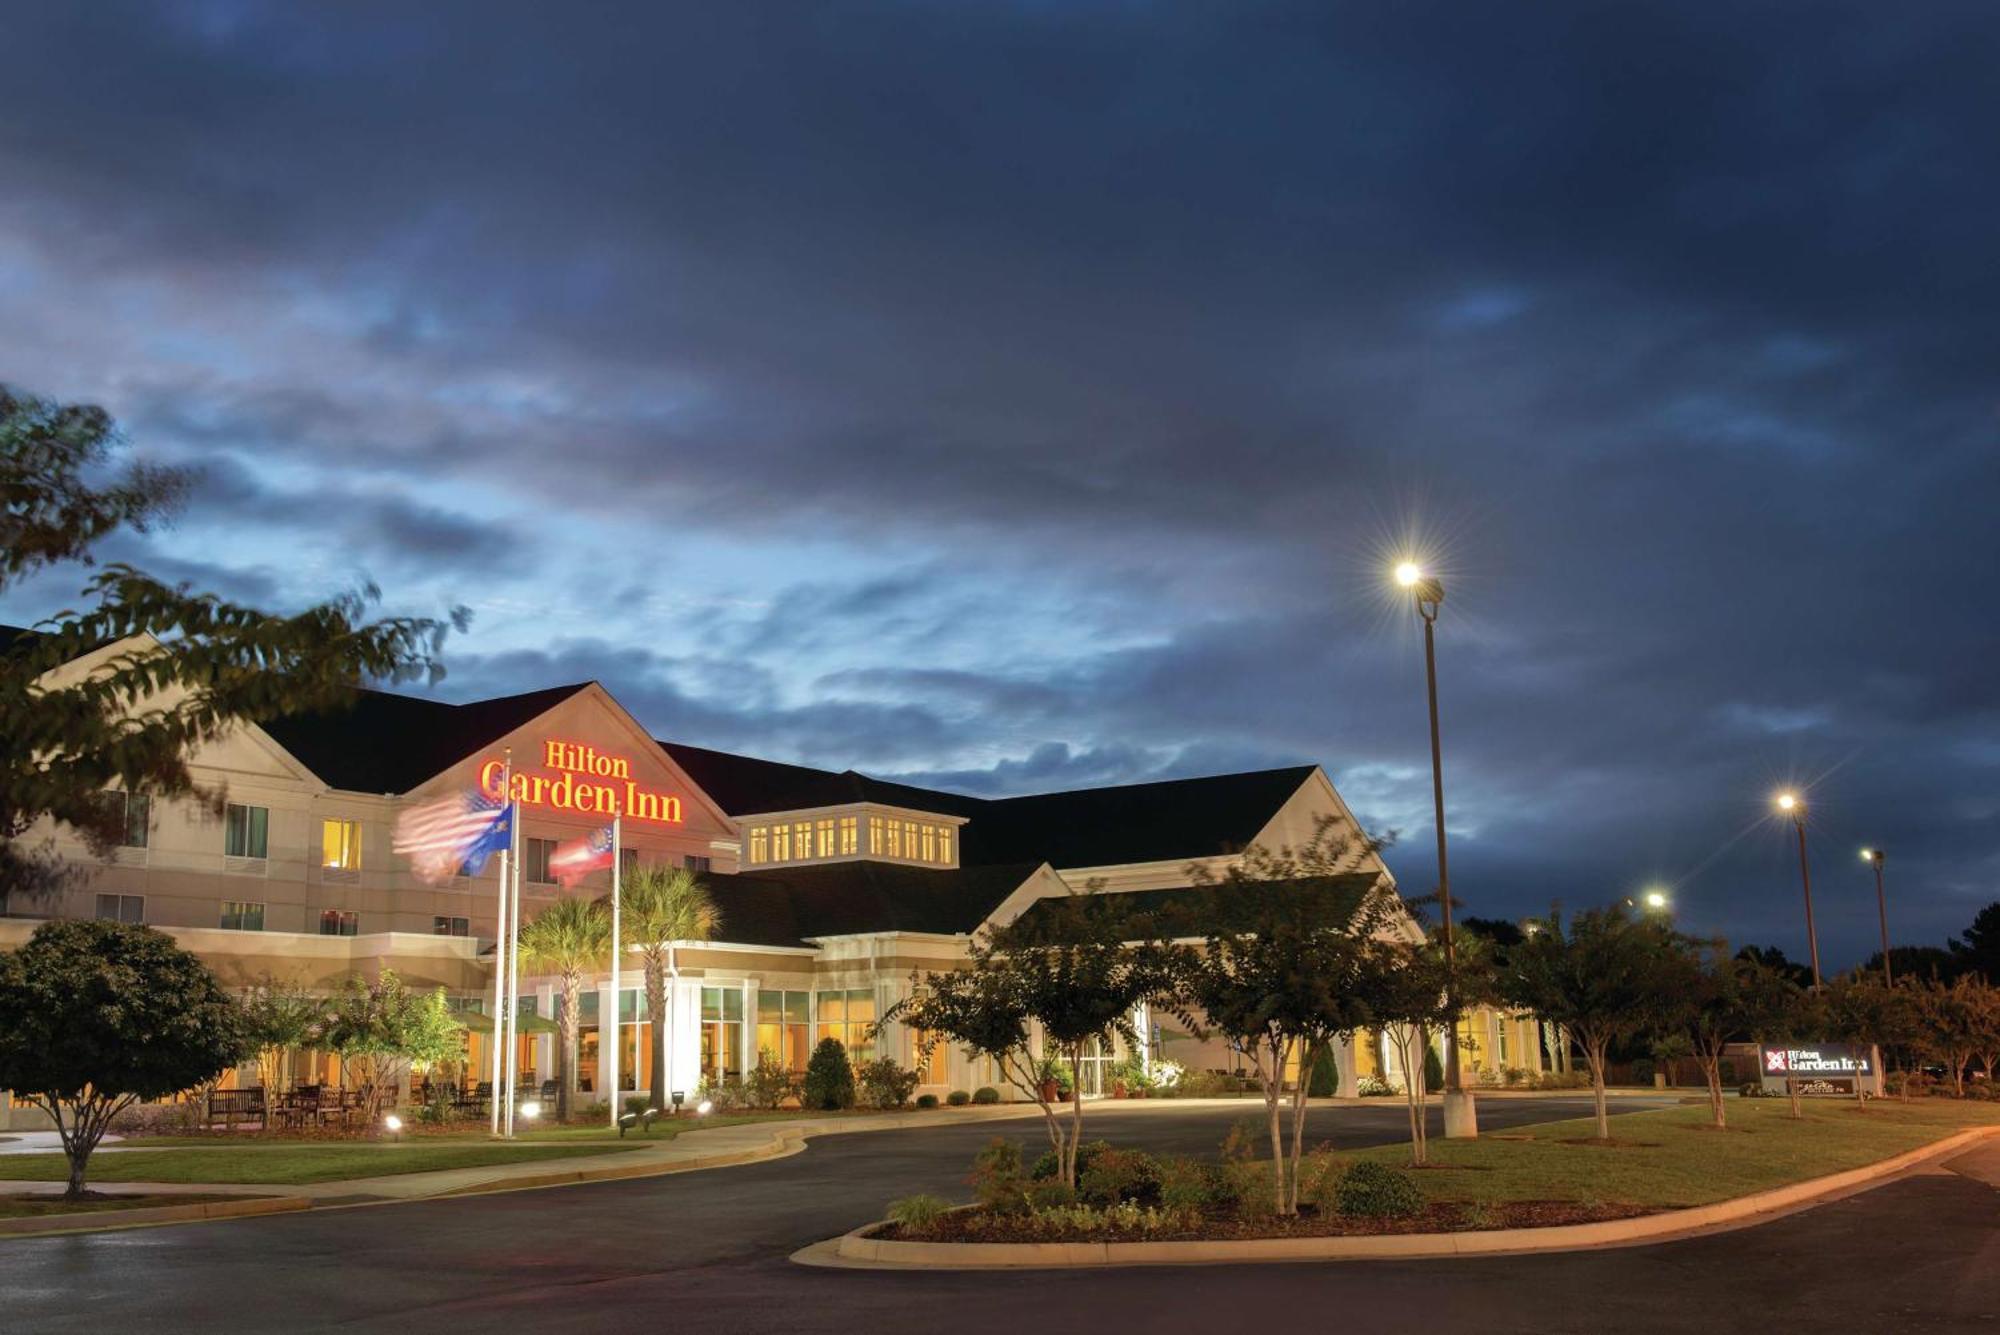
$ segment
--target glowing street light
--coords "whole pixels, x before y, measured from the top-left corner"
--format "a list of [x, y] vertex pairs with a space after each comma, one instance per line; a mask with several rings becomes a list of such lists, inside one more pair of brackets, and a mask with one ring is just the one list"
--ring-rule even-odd
[[1449, 1038], [1445, 1046], [1444, 1081], [1446, 1135], [1477, 1136], [1476, 1111], [1472, 1095], [1462, 1087], [1458, 1046], [1452, 906], [1449, 886], [1436, 671], [1434, 626], [1445, 594], [1440, 580], [1427, 574], [1418, 563], [1406, 560], [1396, 566], [1393, 573], [1397, 584], [1411, 591], [1424, 631], [1441, 925], [1441, 940], [1446, 966], [1446, 994]]
[[1881, 848], [1862, 848], [1860, 855], [1863, 861], [1873, 865], [1878, 894], [1878, 917], [1880, 925], [1884, 980], [1886, 985], [1893, 985], [1890, 957], [1890, 942], [1886, 921], [1886, 900], [1884, 886], [1884, 866], [1885, 854]]
[[519, 1110], [521, 1117], [527, 1120], [533, 1120], [539, 1117], [542, 1111], [542, 1106], [539, 1101], [529, 1100], [521, 1104]]
[[1790, 791], [1783, 791], [1776, 796], [1776, 805], [1780, 812], [1789, 816], [1795, 826], [1801, 873], [1814, 991], [1819, 991], [1822, 985], [1820, 962], [1812, 904], [1809, 865], [1806, 846], [1805, 823], [1806, 808], [1802, 798]]
[[1668, 896], [1661, 890], [1655, 889], [1646, 892], [1643, 897], [1645, 905], [1649, 908], [1655, 910], [1665, 910], [1669, 904]]

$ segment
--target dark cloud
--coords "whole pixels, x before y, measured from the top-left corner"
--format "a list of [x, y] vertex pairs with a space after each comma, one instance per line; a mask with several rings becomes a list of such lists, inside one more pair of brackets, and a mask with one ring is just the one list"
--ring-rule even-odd
[[1694, 924], [1801, 945], [1783, 830], [1756, 824], [1776, 783], [1812, 780], [1829, 955], [1866, 949], [1872, 909], [1851, 846], [1890, 844], [1898, 930], [1935, 940], [2000, 892], [2000, 719], [1989, 668], [2000, 653], [1998, 292], [1990, 220], [2000, 199], [2000, 25], [1988, 6], [1736, 5], [1725, 21], [1686, 6], [912, 4], [628, 7], [561, 13], [539, 6], [41, 6], [12, 17], [1, 118], [0, 351], [8, 379], [112, 405], [142, 445], [218, 466], [171, 559], [224, 562], [245, 530], [334, 532], [353, 565], [495, 589], [449, 687], [465, 693], [600, 676], [662, 733], [995, 791], [1320, 759], [1364, 812], [1409, 836], [1392, 860], [1407, 883], [1428, 878], [1424, 717], [1412, 619], [1378, 597], [1379, 564], [1412, 528], [1445, 553], [1441, 676], [1459, 891], [1483, 913], [1596, 901], [1665, 876]]

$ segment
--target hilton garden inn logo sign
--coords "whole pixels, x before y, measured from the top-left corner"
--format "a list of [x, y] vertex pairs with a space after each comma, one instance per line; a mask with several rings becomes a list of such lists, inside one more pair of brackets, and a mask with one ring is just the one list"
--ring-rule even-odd
[[480, 793], [497, 801], [514, 800], [524, 804], [608, 817], [617, 812], [627, 818], [676, 825], [683, 821], [681, 797], [643, 787], [633, 777], [629, 758], [600, 751], [587, 744], [551, 739], [544, 742], [542, 761], [543, 774], [521, 766], [508, 774], [504, 761], [492, 758], [483, 763], [477, 776]]
[[1784, 1092], [1788, 1081], [1797, 1081], [1801, 1093], [1853, 1095], [1856, 1081], [1870, 1082], [1875, 1074], [1872, 1055], [1868, 1048], [1842, 1044], [1820, 1044], [1811, 1046], [1761, 1047], [1764, 1085], [1775, 1092]]

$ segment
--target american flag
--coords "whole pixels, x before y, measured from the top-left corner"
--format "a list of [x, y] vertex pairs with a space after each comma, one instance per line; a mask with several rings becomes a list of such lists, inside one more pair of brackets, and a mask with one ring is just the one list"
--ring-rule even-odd
[[477, 792], [454, 793], [404, 812], [398, 819], [393, 845], [395, 851], [410, 858], [413, 872], [426, 883], [441, 883], [458, 874], [479, 875], [491, 853], [506, 849], [511, 829], [509, 806]]
[[587, 835], [561, 844], [550, 855], [549, 868], [559, 881], [566, 886], [572, 884], [590, 871], [610, 867], [612, 860], [612, 832], [609, 826], [592, 831]]

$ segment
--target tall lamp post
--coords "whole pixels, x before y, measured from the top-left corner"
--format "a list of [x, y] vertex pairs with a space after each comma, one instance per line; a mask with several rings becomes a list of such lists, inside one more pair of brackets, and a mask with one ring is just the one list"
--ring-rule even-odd
[[1776, 803], [1780, 811], [1791, 818], [1796, 831], [1813, 981], [1813, 991], [1818, 992], [1822, 985], [1820, 962], [1814, 920], [1805, 830], [1805, 803], [1795, 794], [1789, 791], [1778, 794]]
[[1885, 984], [1893, 986], [1893, 981], [1890, 958], [1890, 942], [1886, 919], [1886, 901], [1884, 885], [1884, 851], [1879, 848], [1865, 848], [1861, 850], [1861, 858], [1873, 866], [1878, 896], [1878, 916], [1880, 927], [1884, 978]]
[[1395, 567], [1396, 582], [1411, 591], [1417, 612], [1423, 622], [1435, 820], [1442, 947], [1445, 959], [1448, 1030], [1444, 1061], [1444, 1109], [1445, 1133], [1448, 1138], [1469, 1138], [1477, 1136], [1476, 1106], [1472, 1095], [1462, 1087], [1459, 1049], [1451, 895], [1449, 885], [1441, 759], [1434, 629], [1444, 596], [1441, 580], [1425, 574], [1419, 565], [1406, 561]]

